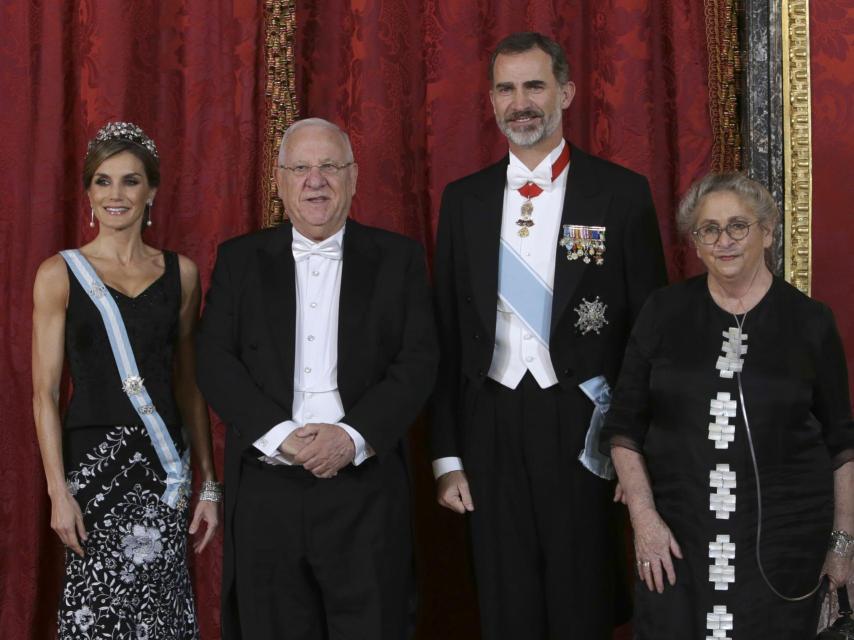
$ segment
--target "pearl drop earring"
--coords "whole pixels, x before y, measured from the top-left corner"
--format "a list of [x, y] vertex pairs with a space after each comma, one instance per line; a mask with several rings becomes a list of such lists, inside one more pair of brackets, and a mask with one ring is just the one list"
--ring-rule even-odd
[[94, 228], [95, 227], [94, 216], [94, 209], [92, 206], [90, 209], [90, 220], [89, 224], [90, 228]]

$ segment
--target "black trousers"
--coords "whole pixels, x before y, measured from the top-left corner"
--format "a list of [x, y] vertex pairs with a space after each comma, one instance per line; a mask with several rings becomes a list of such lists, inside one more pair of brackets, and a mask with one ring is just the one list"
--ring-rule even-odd
[[579, 390], [577, 394], [554, 387], [542, 390], [528, 373], [514, 391], [488, 380], [475, 400], [464, 443], [464, 463], [475, 507], [468, 520], [484, 640], [546, 640], [602, 640], [611, 639], [614, 615], [617, 540], [611, 498], [613, 485], [588, 472], [578, 460], [593, 406]]
[[335, 478], [318, 479], [300, 467], [275, 467], [244, 458], [235, 516], [236, 597], [242, 638], [256, 640], [401, 640], [408, 637], [413, 590], [411, 546], [406, 475], [400, 460], [391, 455], [382, 466], [376, 459], [342, 469]]

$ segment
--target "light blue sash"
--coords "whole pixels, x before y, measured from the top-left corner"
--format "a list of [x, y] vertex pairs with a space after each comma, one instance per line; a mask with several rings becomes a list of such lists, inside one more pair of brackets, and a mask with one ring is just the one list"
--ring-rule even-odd
[[604, 425], [605, 415], [610, 408], [611, 394], [610, 388], [605, 377], [600, 375], [583, 382], [579, 386], [584, 393], [595, 405], [585, 440], [585, 446], [579, 457], [582, 464], [594, 474], [607, 480], [611, 480], [616, 476], [611, 459], [600, 451], [599, 442], [601, 431]]
[[160, 461], [167, 474], [165, 491], [161, 497], [162, 501], [175, 509], [180, 499], [189, 496], [190, 481], [189, 446], [185, 452], [183, 458], [179, 456], [168, 430], [143, 384], [121, 314], [115, 302], [91, 265], [77, 249], [59, 252], [80, 284], [100, 313], [105, 326], [120, 377], [121, 386], [144, 424]]
[[505, 240], [501, 238], [499, 258], [499, 275], [498, 292], [501, 299], [547, 349], [549, 344], [553, 292], [551, 287], [539, 276]]

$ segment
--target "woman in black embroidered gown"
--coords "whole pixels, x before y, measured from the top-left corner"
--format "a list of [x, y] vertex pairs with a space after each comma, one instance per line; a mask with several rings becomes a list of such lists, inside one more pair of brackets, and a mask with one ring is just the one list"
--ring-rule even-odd
[[[63, 639], [88, 638], [182, 640], [199, 637], [186, 559], [189, 502], [185, 497], [173, 508], [161, 500], [167, 477], [148, 432], [124, 391], [103, 321], [97, 308], [59, 254], [42, 263], [34, 284], [33, 369], [35, 422], [52, 506], [51, 526], [66, 546], [65, 578], [58, 617], [58, 636]], [[193, 334], [201, 298], [197, 267], [187, 258], [145, 245], [141, 230], [151, 223], [151, 209], [159, 182], [159, 164], [155, 145], [140, 128], [128, 123], [109, 123], [89, 143], [82, 179], [91, 205], [90, 225], [99, 224], [98, 236], [79, 251], [94, 268], [120, 311], [144, 384], [179, 453], [191, 444], [194, 464], [208, 489], [196, 505], [189, 532], [199, 534], [194, 546], [198, 553], [210, 542], [219, 521], [217, 499], [221, 494], [215, 479], [206, 406], [196, 387], [193, 365]], [[58, 401], [61, 374], [66, 357], [74, 388], [65, 416], [61, 422]], [[185, 445], [182, 428], [190, 435]]]
[[[763, 261], [778, 216], [774, 201], [763, 187], [739, 174], [710, 175], [691, 187], [680, 208], [679, 225], [691, 237], [708, 273], [656, 292], [649, 298], [635, 325], [602, 436], [603, 449], [610, 449], [632, 520], [637, 561], [635, 636], [636, 640], [683, 640], [690, 637], [738, 640], [805, 640], [815, 636], [818, 610], [815, 595], [794, 603], [777, 596], [762, 577], [755, 552], [760, 516], [756, 492], [761, 491], [761, 565], [774, 589], [786, 598], [807, 594], [825, 573], [835, 585], [846, 582], [854, 549], [854, 435], [844, 354], [831, 311], [771, 274]], [[756, 483], [748, 429], [752, 437], [760, 483]]]

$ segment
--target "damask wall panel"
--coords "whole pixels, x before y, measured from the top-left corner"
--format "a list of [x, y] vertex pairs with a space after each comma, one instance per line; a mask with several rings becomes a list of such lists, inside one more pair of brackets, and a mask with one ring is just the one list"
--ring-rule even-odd
[[854, 5], [848, 0], [822, 0], [810, 2], [810, 34], [812, 89], [812, 165], [813, 187], [812, 242], [812, 296], [832, 306], [846, 349], [851, 389], [854, 398], [854, 181], [851, 176], [854, 163]]

